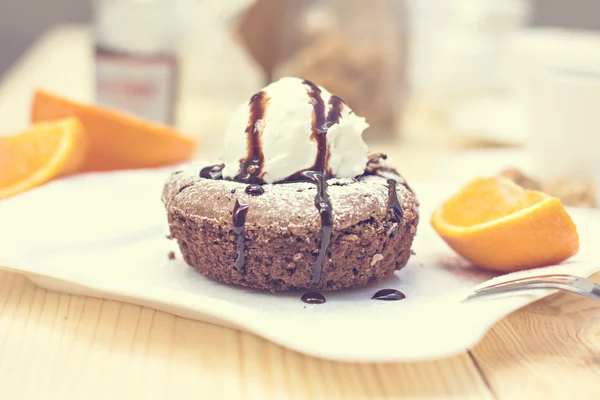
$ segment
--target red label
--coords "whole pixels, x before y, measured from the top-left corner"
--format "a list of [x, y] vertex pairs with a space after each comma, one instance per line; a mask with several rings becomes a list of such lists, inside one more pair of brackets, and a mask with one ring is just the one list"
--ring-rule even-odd
[[166, 55], [138, 56], [107, 51], [103, 49], [96, 49], [96, 99], [99, 105], [123, 111], [151, 121], [174, 125], [174, 116], [176, 100], [177, 70], [177, 61], [175, 56]]

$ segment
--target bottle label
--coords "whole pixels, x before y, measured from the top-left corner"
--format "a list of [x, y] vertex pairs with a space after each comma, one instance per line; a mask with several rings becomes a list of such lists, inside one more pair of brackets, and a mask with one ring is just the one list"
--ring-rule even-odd
[[97, 47], [95, 52], [96, 58], [96, 102], [101, 106], [119, 110], [152, 121], [170, 125], [174, 124], [177, 84], [177, 59], [175, 55], [164, 54], [156, 55], [134, 55], [127, 53], [122, 53]]

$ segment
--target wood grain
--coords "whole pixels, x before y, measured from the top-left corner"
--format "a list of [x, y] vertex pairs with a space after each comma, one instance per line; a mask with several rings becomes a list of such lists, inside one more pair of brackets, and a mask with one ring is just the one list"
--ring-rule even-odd
[[600, 307], [592, 301], [572, 295], [559, 294], [529, 306], [497, 324], [472, 352], [475, 364], [468, 354], [433, 362], [386, 364], [375, 365], [331, 362], [301, 355], [252, 335], [208, 324], [177, 317], [150, 309], [118, 302], [58, 293], [36, 287], [20, 276], [0, 271], [0, 386], [10, 399], [95, 398], [122, 398], [165, 399], [169, 398], [254, 399], [319, 398], [433, 398], [482, 399], [561, 398], [570, 394], [578, 399], [596, 398], [600, 393], [597, 383], [600, 378]]
[[492, 397], [467, 354], [435, 362], [371, 365], [332, 362], [308, 357], [283, 348], [253, 335], [178, 317], [146, 308], [118, 302], [58, 293], [36, 287], [21, 276], [0, 271], [0, 386], [9, 399], [119, 398], [168, 399], [175, 398], [242, 399], [369, 398], [429, 398], [484, 399]]
[[[593, 399], [600, 399], [600, 314], [600, 303], [572, 294], [560, 293], [545, 299], [534, 303], [499, 322], [490, 332], [485, 339], [473, 349], [473, 355], [498, 398]], [[593, 279], [600, 283], [600, 274], [595, 274]]]

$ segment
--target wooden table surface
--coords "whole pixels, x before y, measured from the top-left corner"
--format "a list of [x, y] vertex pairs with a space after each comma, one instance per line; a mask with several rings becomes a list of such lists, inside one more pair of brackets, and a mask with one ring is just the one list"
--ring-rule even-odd
[[[250, 334], [178, 317], [135, 305], [50, 291], [36, 287], [20, 276], [0, 271], [0, 399], [176, 399], [199, 398], [205, 399], [368, 398], [545, 399], [600, 399], [600, 305], [575, 295], [557, 294], [518, 311], [496, 324], [477, 346], [458, 356], [431, 362], [366, 365], [325, 361], [298, 354]], [[89, 35], [82, 27], [62, 26], [52, 30], [39, 41], [4, 78], [0, 86], [0, 130], [7, 131], [22, 128], [27, 120], [29, 99], [34, 88], [39, 86], [75, 97], [88, 96], [90, 89]], [[405, 156], [409, 176], [427, 177], [427, 168], [448, 146], [438, 145], [424, 153], [422, 141], [410, 139], [403, 144], [408, 150], [398, 150], [399, 156]]]

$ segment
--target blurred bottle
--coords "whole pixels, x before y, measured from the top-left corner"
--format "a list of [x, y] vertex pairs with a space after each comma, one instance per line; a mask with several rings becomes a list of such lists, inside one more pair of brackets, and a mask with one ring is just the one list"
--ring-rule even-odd
[[178, 24], [177, 17], [177, 1], [169, 0], [94, 0], [94, 16], [95, 93], [96, 101], [99, 105], [123, 111], [148, 120], [171, 125], [175, 123], [175, 110], [178, 97], [178, 87], [179, 65], [177, 47]]

